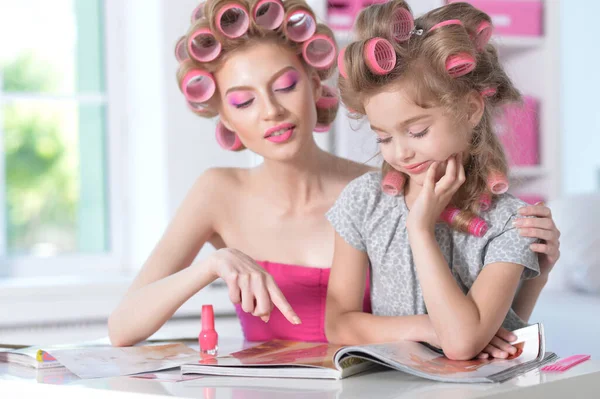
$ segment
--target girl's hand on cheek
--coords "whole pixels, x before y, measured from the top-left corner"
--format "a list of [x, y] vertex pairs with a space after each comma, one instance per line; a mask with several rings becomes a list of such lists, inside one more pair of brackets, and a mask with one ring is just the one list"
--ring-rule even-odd
[[427, 172], [423, 186], [409, 213], [407, 221], [407, 228], [409, 232], [433, 232], [435, 225], [443, 211], [459, 188], [465, 181], [465, 173], [462, 161], [462, 154], [451, 156], [447, 163], [444, 175], [436, 183], [436, 172], [440, 162], [435, 162], [431, 164]]

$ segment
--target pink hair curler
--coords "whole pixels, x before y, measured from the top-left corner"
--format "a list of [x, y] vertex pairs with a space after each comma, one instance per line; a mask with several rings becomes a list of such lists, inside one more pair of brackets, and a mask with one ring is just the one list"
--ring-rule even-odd
[[212, 32], [209, 28], [200, 28], [192, 33], [189, 37], [187, 49], [188, 54], [194, 59], [200, 62], [210, 62], [217, 58], [221, 51], [221, 43], [217, 40]]
[[409, 10], [403, 7], [398, 7], [393, 11], [392, 26], [392, 32], [394, 39], [398, 42], [403, 42], [409, 39], [414, 28], [414, 19], [412, 15]]
[[284, 17], [284, 8], [282, 2], [279, 0], [261, 0], [253, 8], [252, 14], [255, 24], [264, 29], [273, 30], [277, 29], [282, 24]]
[[478, 202], [479, 204], [479, 210], [482, 211], [488, 211], [491, 206], [491, 196], [489, 193], [485, 192], [480, 195]]
[[193, 24], [198, 20], [204, 17], [204, 11], [205, 1], [201, 1], [199, 5], [194, 9], [191, 15], [191, 23]]
[[485, 47], [489, 41], [492, 35], [493, 28], [491, 24], [487, 21], [482, 21], [477, 28], [476, 35], [474, 40], [477, 51], [482, 51]]
[[375, 74], [380, 75], [384, 75], [390, 72], [395, 67], [396, 61], [396, 54], [392, 44], [385, 39], [379, 37], [375, 37], [367, 41], [365, 45], [364, 52], [365, 61], [369, 69]]
[[486, 88], [481, 91], [481, 95], [484, 97], [492, 97], [496, 94], [497, 90], [496, 89], [492, 87], [487, 87], [489, 88]]
[[460, 20], [456, 19], [449, 19], [451, 20], [446, 20], [436, 24], [432, 27], [430, 28], [428, 32], [432, 32], [434, 30], [442, 27], [454, 25], [458, 25], [463, 26], [463, 24]]
[[505, 193], [508, 191], [509, 185], [508, 181], [505, 175], [499, 172], [493, 172], [489, 173], [487, 184], [488, 182], [488, 187], [492, 193], [497, 195]]
[[204, 103], [194, 102], [187, 100], [186, 101], [188, 106], [190, 110], [191, 110], [195, 113], [201, 116], [211, 116], [215, 113], [209, 109], [207, 104]]
[[331, 125], [326, 125], [317, 123], [313, 131], [317, 133], [323, 133], [327, 132], [331, 129]]
[[320, 99], [316, 103], [317, 108], [327, 109], [335, 107], [339, 103], [339, 99], [337, 94], [335, 90], [331, 87], [323, 84], [322, 89], [322, 93]]
[[231, 151], [236, 151], [242, 148], [243, 144], [236, 133], [226, 128], [224, 124], [220, 121], [219, 121], [216, 128], [216, 132], [215, 136], [218, 143], [223, 149]]
[[449, 56], [446, 61], [446, 69], [448, 73], [451, 77], [456, 78], [463, 76], [469, 73], [475, 69], [476, 63], [474, 58], [470, 54], [466, 53], [460, 53], [460, 54]]
[[326, 69], [331, 67], [335, 61], [336, 53], [336, 49], [334, 41], [329, 37], [323, 34], [316, 34], [306, 41], [304, 42], [302, 52], [304, 58], [307, 63], [317, 69]]
[[[486, 221], [479, 217], [475, 216], [470, 221], [467, 229], [469, 233], [477, 237], [482, 237], [488, 231], [488, 226]], [[440, 219], [450, 225], [452, 225], [457, 215], [461, 213], [460, 209], [450, 205], [443, 210]]]
[[227, 37], [232, 39], [237, 38], [243, 35], [247, 32], [250, 23], [247, 10], [238, 4], [229, 4], [220, 8], [216, 17], [216, 25], [220, 32]]
[[294, 42], [303, 42], [309, 39], [316, 32], [316, 23], [313, 17], [306, 11], [302, 10], [298, 10], [293, 12], [287, 17], [284, 29], [287, 37]]
[[198, 69], [191, 69], [184, 77], [182, 81], [182, 91], [187, 100], [192, 102], [201, 103], [208, 101], [213, 95], [216, 89], [216, 84], [211, 74], [205, 71]]
[[186, 41], [186, 37], [184, 36], [177, 41], [175, 48], [175, 56], [178, 62], [182, 62], [185, 60], [189, 59], [189, 55], [185, 45]]
[[399, 195], [403, 188], [406, 180], [406, 177], [400, 172], [394, 169], [388, 172], [384, 178], [381, 185], [383, 192], [388, 195], [395, 196]]
[[346, 79], [347, 79], [347, 75], [344, 62], [344, 59], [346, 48], [345, 46], [344, 48], [342, 48], [338, 55], [338, 60], [337, 58], [338, 65], [338, 69], [341, 75]]

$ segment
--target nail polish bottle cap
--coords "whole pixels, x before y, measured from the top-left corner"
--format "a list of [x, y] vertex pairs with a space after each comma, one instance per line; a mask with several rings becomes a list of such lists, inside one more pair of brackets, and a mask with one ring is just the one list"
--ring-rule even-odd
[[211, 305], [203, 305], [202, 308], [202, 314], [201, 318], [202, 322], [202, 330], [214, 330], [214, 313], [213, 306]]

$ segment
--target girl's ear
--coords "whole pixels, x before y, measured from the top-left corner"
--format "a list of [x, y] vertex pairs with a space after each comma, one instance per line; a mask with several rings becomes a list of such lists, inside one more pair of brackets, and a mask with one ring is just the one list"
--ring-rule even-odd
[[483, 115], [485, 108], [485, 104], [483, 98], [480, 94], [473, 90], [469, 95], [467, 99], [468, 115], [468, 121], [472, 128], [478, 125]]

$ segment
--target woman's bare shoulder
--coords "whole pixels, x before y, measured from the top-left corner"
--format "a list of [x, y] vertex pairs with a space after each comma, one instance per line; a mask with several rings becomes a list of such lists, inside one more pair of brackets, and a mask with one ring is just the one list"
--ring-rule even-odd
[[235, 197], [235, 193], [239, 191], [248, 174], [248, 169], [241, 168], [219, 167], [214, 167], [206, 170], [197, 178], [191, 191], [191, 194], [196, 197], [202, 197], [210, 200], [210, 202], [217, 201], [224, 201], [228, 198]]
[[365, 174], [365, 173], [372, 172], [378, 170], [378, 169], [368, 165], [343, 158], [336, 156], [334, 160], [335, 168], [333, 168], [334, 173], [336, 178], [345, 185], [351, 181]]

